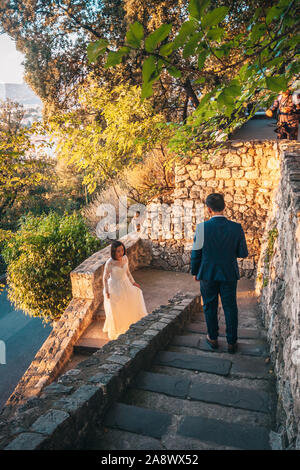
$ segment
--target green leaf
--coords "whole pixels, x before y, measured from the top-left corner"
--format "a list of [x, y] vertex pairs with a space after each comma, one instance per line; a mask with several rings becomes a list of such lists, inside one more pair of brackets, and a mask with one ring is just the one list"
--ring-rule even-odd
[[226, 106], [228, 105], [232, 105], [240, 94], [241, 92], [241, 88], [237, 83], [237, 81], [232, 81], [230, 85], [224, 88], [222, 91], [219, 95], [217, 99], [218, 102]]
[[217, 25], [218, 24], [222, 21], [223, 21], [227, 14], [229, 10], [229, 8], [224, 6], [217, 8], [210, 12], [203, 18], [202, 22], [201, 22], [203, 27], [205, 28]]
[[152, 55], [151, 55], [144, 61], [142, 71], [143, 80], [143, 83], [147, 83], [157, 74], [156, 69], [156, 64], [155, 57]]
[[209, 92], [202, 98], [197, 108], [194, 112], [195, 115], [198, 115], [202, 111], [204, 107], [206, 108], [209, 103], [210, 100], [213, 95], [213, 92]]
[[266, 31], [266, 27], [265, 25], [260, 23], [261, 24], [255, 24], [251, 31], [250, 38], [251, 41], [256, 42], [260, 37], [264, 35]]
[[170, 43], [164, 44], [160, 49], [159, 54], [163, 56], [169, 56], [173, 51], [174, 44], [171, 41]]
[[210, 53], [206, 50], [202, 51], [198, 56], [198, 67], [200, 71], [204, 66], [205, 62], [205, 61], [207, 57], [209, 54]]
[[195, 51], [203, 35], [201, 34], [203, 33], [197, 33], [193, 35], [189, 41], [188, 41], [183, 50], [183, 57], [186, 58], [190, 56], [195, 55]]
[[175, 78], [180, 78], [181, 76], [181, 71], [176, 68], [177, 67], [172, 66], [170, 67], [167, 68], [167, 69], [170, 75], [174, 77]]
[[182, 25], [177, 35], [174, 40], [174, 50], [176, 50], [184, 45], [184, 44], [189, 37], [190, 35], [196, 31], [198, 26], [196, 21], [195, 20], [191, 20], [182, 24]]
[[276, 5], [274, 6], [268, 10], [266, 17], [266, 24], [269, 25], [273, 20], [278, 18], [281, 15], [285, 8], [284, 6], [282, 7], [278, 7], [280, 6]]
[[223, 36], [224, 32], [224, 29], [222, 28], [216, 27], [218, 28], [210, 29], [207, 34], [208, 39], [215, 40], [219, 41]]
[[268, 89], [275, 92], [279, 92], [286, 89], [288, 85], [287, 80], [285, 76], [274, 76], [270, 77], [266, 77], [266, 85]]
[[244, 64], [240, 69], [238, 75], [240, 77], [241, 81], [245, 81], [248, 78], [249, 72], [248, 64]]
[[283, 62], [284, 61], [284, 57], [282, 56], [278, 57], [276, 57], [270, 61], [267, 62], [267, 66], [270, 67], [275, 65], [277, 66]]
[[148, 36], [145, 40], [145, 48], [147, 52], [154, 52], [154, 51], [158, 44], [164, 40], [169, 34], [172, 28], [172, 24], [163, 24], [156, 30], [149, 35]]
[[126, 39], [127, 44], [128, 44], [139, 49], [141, 41], [143, 39], [144, 35], [144, 31], [143, 27], [140, 23], [136, 21], [135, 23], [131, 24], [128, 31], [127, 30]]
[[118, 64], [122, 61], [122, 57], [128, 53], [130, 49], [127, 47], [121, 47], [119, 51], [113, 52], [115, 51], [110, 51], [108, 55], [107, 60], [105, 66], [105, 68], [108, 68], [114, 66]]
[[206, 82], [205, 81], [205, 77], [202, 77], [196, 80], [195, 81], [194, 83], [199, 84]]
[[106, 52], [107, 47], [109, 43], [104, 39], [99, 39], [98, 41], [91, 43], [88, 44], [87, 49], [88, 62], [89, 64], [96, 61], [98, 57]]
[[255, 21], [259, 18], [260, 18], [262, 11], [262, 7], [258, 7], [255, 11], [253, 17], [253, 21]]
[[224, 43], [221, 47], [217, 48], [214, 49], [214, 53], [216, 56], [220, 58], [224, 56], [228, 56], [232, 48], [230, 44], [231, 43]]
[[221, 58], [225, 55], [225, 50], [222, 48], [218, 48], [220, 49], [214, 49], [214, 53], [216, 57]]
[[188, 10], [191, 16], [199, 20], [200, 20], [205, 9], [209, 6], [210, 2], [210, 0], [190, 0], [189, 7], [188, 5]]
[[152, 86], [152, 82], [147, 82], [149, 83], [143, 83], [141, 93], [141, 99], [144, 100], [144, 99], [149, 97], [152, 96], [153, 92]]

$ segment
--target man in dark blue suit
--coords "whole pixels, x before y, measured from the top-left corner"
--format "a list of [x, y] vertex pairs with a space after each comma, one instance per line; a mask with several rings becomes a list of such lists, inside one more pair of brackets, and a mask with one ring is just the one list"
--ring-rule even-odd
[[236, 298], [237, 284], [240, 275], [236, 258], [244, 258], [248, 256], [248, 251], [242, 224], [228, 220], [223, 214], [225, 207], [223, 194], [213, 193], [208, 196], [205, 202], [211, 219], [197, 225], [191, 255], [191, 272], [195, 280], [200, 280], [200, 288], [208, 333], [206, 340], [212, 349], [218, 348], [218, 319], [217, 315], [218, 309], [218, 295], [220, 295], [225, 316], [226, 328], [226, 335], [228, 346], [228, 352], [233, 353], [237, 350], [238, 311]]

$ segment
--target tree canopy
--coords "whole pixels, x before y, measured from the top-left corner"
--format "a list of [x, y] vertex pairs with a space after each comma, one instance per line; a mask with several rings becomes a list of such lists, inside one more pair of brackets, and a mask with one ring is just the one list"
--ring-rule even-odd
[[[113, 71], [105, 69], [101, 60], [94, 64], [89, 63], [86, 54], [86, 46], [93, 40], [104, 37], [117, 47], [126, 31], [128, 19], [138, 17], [144, 24], [146, 29], [150, 17], [149, 28], [154, 28], [163, 21], [175, 21], [181, 14], [175, 6], [183, 4], [183, 1], [169, 0], [151, 2], [147, 4], [140, 1], [122, 0], [58, 0], [54, 2], [49, 0], [2, 0], [0, 10], [0, 28], [16, 40], [17, 49], [25, 54], [25, 80], [40, 97], [43, 101], [45, 117], [60, 109], [66, 109], [77, 104], [77, 89], [91, 71], [98, 77], [99, 84], [113, 87], [124, 81], [132, 85], [140, 85], [141, 81], [139, 77], [140, 58], [136, 56], [132, 63], [127, 63]], [[168, 112], [170, 106], [177, 106], [178, 98], [171, 104], [165, 96], [163, 101], [158, 99], [157, 103]], [[161, 89], [161, 96], [166, 94], [167, 83]]]
[[[257, 106], [268, 106], [278, 92], [290, 85], [299, 75], [299, 5], [296, 1], [280, 0], [270, 7], [266, 7], [261, 4], [255, 7], [240, 28], [232, 28], [232, 13], [229, 6], [207, 0], [190, 0], [188, 7], [188, 17], [175, 32], [172, 23], [163, 23], [148, 35], [139, 21], [130, 24], [121, 46], [116, 50], [110, 47], [109, 41], [103, 38], [88, 46], [87, 52], [91, 61], [106, 58], [105, 67], [112, 68], [125, 61], [131, 61], [135, 54], [143, 55], [142, 76], [143, 81], [142, 92], [142, 99], [154, 96], [156, 83], [167, 74], [190, 88], [189, 96], [193, 102], [194, 110], [191, 115], [180, 123], [174, 123], [174, 135], [170, 143], [172, 148], [184, 153], [193, 147], [210, 148], [221, 136], [222, 132], [225, 138], [235, 127], [247, 119], [243, 111], [247, 103], [254, 102], [253, 113]], [[237, 2], [235, 18], [241, 17], [245, 8], [245, 2]]]
[[170, 136], [168, 129], [162, 130], [160, 125], [163, 121], [163, 116], [154, 112], [149, 101], [141, 102], [141, 91], [139, 86], [119, 85], [110, 90], [110, 87], [99, 87], [96, 80], [90, 77], [80, 89], [78, 95], [79, 105], [78, 109], [59, 113], [49, 120], [49, 132], [57, 144], [56, 153], [58, 157], [75, 166], [78, 171], [84, 172], [83, 183], [87, 186], [90, 193], [94, 192], [97, 186], [102, 183], [113, 184], [115, 178], [123, 172], [125, 168], [131, 168], [136, 164], [142, 161], [150, 150], [154, 149], [158, 142], [160, 144]]
[[[114, 51], [123, 46], [123, 41], [128, 25], [137, 21], [142, 25], [145, 36], [149, 35], [164, 24], [172, 24], [173, 27], [169, 34], [168, 40], [173, 39], [182, 24], [187, 22], [189, 15], [188, 0], [156, 0], [149, 2], [138, 0], [58, 0], [54, 2], [50, 0], [2, 0], [0, 8], [0, 28], [15, 39], [18, 50], [25, 54], [25, 79], [43, 101], [45, 117], [59, 110], [76, 106], [78, 85], [82, 83], [91, 71], [97, 79], [99, 86], [103, 85], [113, 87], [122, 83], [138, 86], [142, 84], [142, 68], [145, 57], [142, 49], [137, 49], [113, 69], [105, 67], [106, 60], [101, 55], [96, 62], [88, 61], [86, 50], [88, 44], [99, 39], [108, 41]], [[163, 114], [166, 120], [177, 122], [183, 120], [197, 105], [203, 85], [195, 83], [191, 84], [194, 74], [193, 70], [182, 79], [171, 75], [163, 69], [155, 83], [155, 94], [150, 98], [155, 111]], [[265, 0], [212, 0], [208, 8], [229, 8], [225, 26], [231, 38], [244, 30], [257, 7], [263, 7]], [[211, 89], [220, 78], [219, 59], [211, 53], [206, 62], [206, 88]], [[182, 54], [182, 50], [173, 50], [172, 57], [181, 70], [192, 66], [197, 68], [197, 62]], [[268, 4], [272, 6], [277, 0], [269, 0]], [[223, 55], [222, 62], [226, 62], [227, 56]], [[206, 6], [207, 2], [203, 0], [200, 4]], [[94, 45], [88, 49], [93, 53]]]

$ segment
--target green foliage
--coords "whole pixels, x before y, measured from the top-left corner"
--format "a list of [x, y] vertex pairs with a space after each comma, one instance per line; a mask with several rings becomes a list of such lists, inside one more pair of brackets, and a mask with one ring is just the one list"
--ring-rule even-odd
[[[33, 317], [40, 317], [46, 322], [58, 319], [65, 309], [72, 297], [71, 289], [70, 272], [94, 252], [102, 248], [101, 241], [90, 234], [81, 215], [75, 212], [71, 214], [65, 213], [62, 217], [54, 212], [37, 217], [29, 214], [22, 219], [19, 230], [14, 234], [8, 233], [4, 242], [3, 256], [7, 266], [8, 297], [17, 309], [21, 309], [27, 314]], [[2, 231], [2, 240], [6, 237]]]
[[108, 44], [109, 44], [107, 40], [103, 39], [100, 39], [94, 43], [90, 43], [87, 48], [88, 63], [89, 62], [90, 63], [94, 62], [97, 58], [98, 57], [106, 52]]
[[172, 24], [165, 24], [167, 25], [162, 25], [156, 30], [148, 35], [145, 40], [145, 50], [150, 53], [155, 51], [155, 50], [162, 41], [167, 38], [172, 28]]
[[[79, 95], [80, 109], [53, 117], [49, 125], [49, 131], [54, 139], [58, 140], [57, 151], [58, 157], [75, 166], [77, 171], [84, 171], [83, 183], [87, 186], [89, 193], [94, 192], [98, 184], [106, 182], [110, 183], [127, 168], [130, 168], [142, 161], [148, 152], [155, 148], [158, 142], [163, 142], [170, 134], [168, 129], [161, 129], [158, 125], [163, 119], [161, 115], [155, 113], [148, 101], [141, 102], [141, 91], [139, 87], [133, 86], [120, 85], [111, 90], [107, 87], [99, 87], [96, 81], [90, 78], [80, 90]], [[147, 69], [145, 64], [144, 75], [151, 73], [151, 66]]]
[[[142, 39], [142, 32], [139, 39], [131, 42], [128, 52], [122, 53], [122, 60], [128, 61], [132, 56], [132, 47], [137, 48], [143, 58], [142, 73], [143, 82], [142, 91], [142, 99], [155, 95], [154, 83], [169, 74], [180, 86], [185, 87], [188, 96], [192, 99], [195, 110], [182, 122], [172, 124], [173, 137], [168, 145], [172, 150], [185, 155], [195, 148], [209, 148], [226, 139], [229, 134], [249, 118], [244, 112], [245, 105], [251, 102], [255, 104], [252, 113], [259, 107], [268, 107], [278, 92], [290, 85], [299, 75], [299, 7], [296, 1], [279, 0], [275, 5], [272, 1], [268, 8], [257, 2], [258, 8], [252, 7], [252, 14], [238, 31], [239, 25], [235, 24], [235, 30], [231, 30], [232, 20], [232, 12], [226, 2], [216, 2], [208, 0], [191, 0], [188, 6], [189, 18], [175, 32], [171, 23], [161, 25]], [[237, 10], [243, 11], [244, 6], [238, 4]], [[138, 29], [138, 23], [134, 22], [134, 28]]]
[[144, 36], [144, 31], [143, 26], [138, 22], [133, 23], [135, 24], [130, 25], [130, 27], [126, 35], [126, 43], [133, 47], [139, 48], [142, 40]]

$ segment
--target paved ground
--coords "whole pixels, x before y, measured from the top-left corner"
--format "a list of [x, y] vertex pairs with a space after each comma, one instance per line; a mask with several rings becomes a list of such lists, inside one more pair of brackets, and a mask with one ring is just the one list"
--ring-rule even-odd
[[[274, 428], [276, 396], [275, 389], [275, 379], [269, 362], [268, 351], [264, 330], [258, 315], [257, 303], [255, 298], [253, 281], [241, 279], [238, 285], [239, 329], [239, 350], [235, 355], [228, 354], [225, 333], [224, 315], [221, 307], [219, 313], [220, 336], [219, 340], [220, 348], [213, 352], [205, 342], [206, 326], [202, 312], [196, 313], [181, 335], [174, 337], [169, 345], [157, 354], [149, 370], [142, 370], [118, 402], [109, 409], [104, 419], [104, 429], [99, 430], [94, 439], [87, 448], [99, 450], [153, 449], [184, 450], [213, 449], [269, 449], [269, 431]], [[144, 269], [134, 273], [135, 278], [142, 286], [149, 311], [165, 302], [179, 290], [198, 294], [199, 286], [189, 274]], [[101, 332], [101, 321], [94, 323], [80, 341], [79, 346], [87, 354], [107, 340]], [[86, 355], [77, 355], [77, 362], [86, 359]]]
[[19, 310], [15, 310], [7, 298], [6, 288], [0, 295], [0, 340], [5, 341], [6, 351], [6, 364], [0, 364], [0, 409], [3, 407], [6, 401], [31, 363], [35, 355], [50, 333], [52, 329], [49, 325], [44, 326], [41, 319], [29, 317]]
[[274, 119], [255, 118], [250, 120], [246, 123], [238, 130], [233, 133], [232, 139], [237, 140], [242, 139], [240, 140], [261, 139], [261, 140], [266, 139], [277, 140], [277, 134], [273, 131], [276, 127], [276, 120]]

